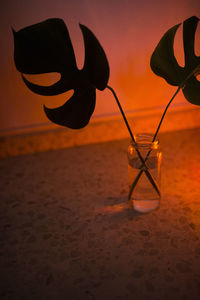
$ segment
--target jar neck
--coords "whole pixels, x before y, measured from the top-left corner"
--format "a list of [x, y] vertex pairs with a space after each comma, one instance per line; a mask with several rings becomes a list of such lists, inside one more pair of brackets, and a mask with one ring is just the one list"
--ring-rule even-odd
[[131, 142], [132, 146], [135, 148], [146, 150], [151, 150], [149, 149], [155, 150], [159, 148], [159, 140], [154, 140], [156, 141], [152, 142], [154, 135], [155, 134], [149, 133], [139, 133], [134, 136], [136, 143]]

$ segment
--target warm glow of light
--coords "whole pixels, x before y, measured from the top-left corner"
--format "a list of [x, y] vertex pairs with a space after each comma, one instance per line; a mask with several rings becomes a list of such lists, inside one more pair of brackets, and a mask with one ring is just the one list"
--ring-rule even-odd
[[118, 213], [124, 211], [126, 211], [128, 208], [128, 203], [124, 202], [124, 203], [117, 204], [103, 207], [101, 208], [97, 208], [95, 211], [95, 213], [109, 214], [113, 214]]
[[162, 153], [160, 152], [157, 153], [158, 161], [158, 165], [160, 165], [162, 158]]
[[133, 155], [134, 151], [134, 147], [131, 145], [129, 145], [128, 149], [128, 153], [131, 155]]
[[[131, 56], [128, 61], [127, 61], [121, 66], [119, 71], [117, 74], [117, 83], [118, 89], [123, 90], [123, 99], [125, 106], [131, 109], [141, 109], [146, 108], [144, 109], [150, 108], [153, 106], [158, 106], [166, 102], [166, 89], [165, 91], [166, 85], [164, 80], [158, 79], [151, 70], [149, 64], [149, 60], [150, 56], [148, 57], [141, 57], [140, 54]], [[144, 59], [146, 62], [146, 68], [141, 68], [139, 73], [139, 65]], [[158, 80], [159, 84], [156, 83]]]
[[154, 143], [154, 145], [153, 149], [156, 149], [154, 150], [158, 149], [159, 145], [159, 143], [157, 139]]
[[[42, 96], [32, 93], [24, 84], [14, 65], [13, 56], [13, 38], [11, 33], [10, 24], [17, 31], [24, 27], [43, 20], [48, 17], [58, 17], [63, 19], [68, 27], [78, 65], [81, 69], [84, 59], [84, 46], [82, 33], [78, 25], [79, 22], [89, 27], [97, 37], [102, 45], [108, 58], [110, 67], [110, 76], [109, 83], [115, 90], [125, 111], [147, 114], [150, 109], [166, 105], [175, 88], [170, 86], [161, 78], [157, 78], [150, 68], [150, 57], [161, 36], [167, 29], [189, 17], [198, 13], [197, 4], [195, 0], [188, 1], [184, 0], [176, 2], [169, 0], [164, 9], [162, 1], [153, 2], [141, 1], [137, 3], [129, 1], [86, 1], [77, 6], [76, 1], [63, 1], [58, 5], [52, 1], [50, 6], [47, 0], [42, 1], [36, 0], [31, 4], [26, 1], [22, 0], [12, 8], [7, 0], [2, 7], [1, 32], [3, 42], [0, 50], [1, 70], [1, 92], [0, 129], [18, 128], [29, 127], [30, 131], [35, 125], [42, 129], [42, 124], [51, 124], [43, 112], [43, 104], [51, 108], [63, 105], [72, 95], [73, 91], [53, 97]], [[111, 94], [106, 90], [97, 92], [97, 103], [93, 117], [102, 118], [107, 117], [111, 118], [120, 112]], [[31, 82], [47, 86], [52, 84], [60, 79], [60, 74], [56, 73], [37, 75], [25, 75]], [[175, 46], [176, 57], [181, 59], [182, 43], [182, 28], [180, 27], [176, 35]], [[200, 39], [195, 39], [195, 54], [200, 56]], [[185, 101], [181, 93], [176, 97], [176, 103]], [[179, 10], [179, 16], [170, 13]], [[198, 26], [196, 36], [200, 34], [200, 26]], [[167, 121], [164, 126], [170, 126]], [[196, 76], [199, 81], [200, 76]], [[102, 15], [104, 20], [102, 24]]]

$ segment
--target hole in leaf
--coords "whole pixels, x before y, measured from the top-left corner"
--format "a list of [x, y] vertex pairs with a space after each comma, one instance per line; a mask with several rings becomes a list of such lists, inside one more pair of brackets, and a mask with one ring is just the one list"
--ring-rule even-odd
[[31, 82], [38, 85], [45, 86], [50, 86], [59, 81], [61, 77], [60, 73], [54, 72], [50, 73], [40, 74], [29, 75], [31, 74], [23, 74], [26, 79]]
[[84, 64], [85, 55], [85, 51], [83, 35], [79, 26], [77, 26], [77, 23], [73, 23], [68, 24], [68, 28], [72, 45], [74, 51], [77, 67], [80, 71], [83, 68]]
[[174, 42], [174, 54], [176, 59], [178, 63], [181, 67], [184, 67], [185, 63], [184, 51], [183, 44], [183, 26], [181, 25], [176, 32]]
[[[29, 75], [31, 74], [23, 74], [26, 79], [28, 80], [32, 83], [43, 86], [50, 86], [54, 84], [58, 81], [59, 81], [61, 77], [60, 73], [54, 72], [50, 73], [40, 74]], [[51, 108], [56, 108], [63, 105], [66, 101], [70, 99], [74, 93], [74, 90], [70, 90], [61, 94], [52, 96], [47, 96], [45, 97], [41, 95], [37, 95], [38, 99], [41, 98], [41, 103], [45, 105], [46, 107]]]
[[194, 49], [195, 53], [196, 56], [200, 56], [200, 25], [198, 22], [198, 24], [195, 35]]
[[70, 90], [66, 92], [58, 95], [45, 97], [44, 96], [40, 96], [41, 98], [42, 104], [49, 108], [56, 108], [61, 106], [65, 104], [64, 103], [70, 99], [74, 93], [74, 90]]

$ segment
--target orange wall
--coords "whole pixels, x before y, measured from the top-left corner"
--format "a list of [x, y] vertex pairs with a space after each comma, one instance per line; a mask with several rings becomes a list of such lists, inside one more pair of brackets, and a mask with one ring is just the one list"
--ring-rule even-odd
[[[138, 1], [128, 0], [100, 0], [70, 0], [66, 1], [62, 0], [39, 0], [32, 1], [26, 0], [11, 0], [9, 1], [1, 1], [0, 8], [0, 65], [1, 69], [0, 80], [1, 101], [0, 106], [0, 134], [8, 134], [14, 128], [16, 133], [26, 127], [31, 131], [34, 127], [42, 128], [43, 125], [51, 126], [50, 122], [43, 113], [42, 105], [45, 104], [50, 107], [55, 107], [65, 103], [66, 95], [51, 97], [45, 97], [34, 94], [26, 88], [14, 66], [13, 57], [13, 42], [11, 26], [17, 31], [23, 27], [39, 22], [52, 17], [58, 17], [64, 19], [69, 29], [77, 58], [78, 67], [83, 65], [84, 53], [83, 42], [78, 23], [82, 23], [91, 29], [98, 38], [106, 53], [110, 64], [110, 78], [109, 83], [116, 91], [126, 112], [132, 111], [145, 110], [165, 105], [175, 90], [175, 88], [167, 84], [163, 79], [159, 78], [152, 73], [149, 66], [149, 61], [152, 53], [161, 36], [165, 33], [167, 29], [193, 15], [200, 17], [200, 0], [183, 0], [153, 1], [142, 0]], [[106, 90], [102, 92], [97, 92], [97, 103], [93, 119], [118, 114], [118, 109], [110, 92]], [[175, 47], [180, 61], [182, 63], [181, 30], [179, 30]], [[180, 93], [173, 105], [189, 105]], [[200, 54], [200, 45], [196, 44], [197, 54]], [[198, 27], [198, 36], [200, 31]]]

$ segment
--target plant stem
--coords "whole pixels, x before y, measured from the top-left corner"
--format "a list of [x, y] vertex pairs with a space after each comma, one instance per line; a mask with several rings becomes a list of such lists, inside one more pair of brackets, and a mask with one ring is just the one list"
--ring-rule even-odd
[[[135, 139], [128, 122], [124, 112], [122, 108], [118, 98], [115, 92], [112, 87], [111, 87], [107, 85], [107, 88], [112, 92], [117, 103], [124, 120], [124, 121], [126, 125], [132, 140], [134, 144], [135, 146], [136, 144], [136, 143]], [[136, 146], [135, 148], [137, 153], [144, 167], [144, 169], [143, 169], [146, 174], [146, 175], [151, 183], [158, 194], [160, 197], [160, 192], [156, 182], [149, 171], [144, 159], [143, 158], [141, 155], [141, 154], [137, 148]]]
[[174, 94], [167, 105], [164, 111], [158, 126], [153, 138], [152, 142], [154, 142], [157, 136], [162, 123], [166, 113], [169, 107], [173, 100], [180, 90], [181, 88], [181, 86], [179, 86]]
[[[153, 138], [152, 143], [154, 142], [157, 136], [162, 123], [168, 109], [170, 105], [180, 90], [182, 86], [181, 84], [177, 89], [176, 91], [170, 100], [165, 109], [162, 116], [156, 131]], [[151, 152], [151, 150], [149, 150], [145, 159], [145, 163], [148, 158]]]
[[[178, 87], [176, 91], [170, 100], [165, 109], [158, 126], [153, 138], [152, 143], [154, 142], [157, 136], [162, 123], [166, 113], [169, 107], [173, 100], [181, 89], [183, 88], [188, 79], [189, 79], [194, 75], [196, 75], [200, 73], [200, 65], [199, 63], [196, 67], [186, 78]], [[143, 169], [141, 169], [134, 181], [130, 189], [129, 196], [129, 200], [130, 200], [134, 189], [139, 179], [143, 172]], [[151, 150], [150, 149], [144, 161], [146, 162], [151, 152]]]
[[123, 117], [124, 121], [126, 125], [132, 140], [135, 145], [136, 143], [136, 142], [133, 134], [130, 127], [125, 115], [125, 114], [122, 108], [118, 98], [113, 88], [107, 85], [107, 87], [113, 94], [117, 103], [121, 113]]
[[[157, 136], [162, 123], [168, 109], [173, 100], [180, 90], [182, 86], [181, 84], [177, 89], [176, 91], [170, 100], [165, 109], [162, 116], [156, 131], [153, 138], [152, 143], [154, 142]], [[136, 184], [141, 176], [143, 172], [143, 169], [141, 169], [134, 181], [130, 189], [129, 196], [129, 200], [130, 200], [134, 189], [136, 185]], [[149, 150], [146, 156], [144, 161], [146, 162], [151, 152], [151, 150]]]

